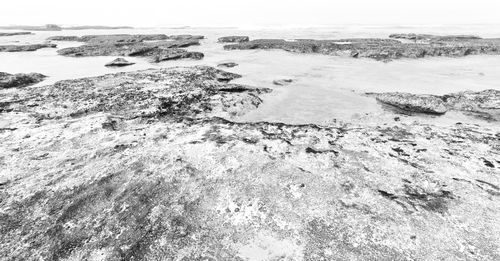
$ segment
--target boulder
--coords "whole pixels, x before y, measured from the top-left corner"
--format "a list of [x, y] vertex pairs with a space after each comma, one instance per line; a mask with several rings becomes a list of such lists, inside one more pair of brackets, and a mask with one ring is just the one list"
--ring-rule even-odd
[[107, 67], [122, 67], [131, 65], [135, 64], [134, 62], [130, 62], [123, 58], [118, 58], [110, 62], [105, 65]]
[[5, 88], [11, 88], [24, 87], [38, 83], [44, 80], [46, 77], [45, 75], [37, 73], [30, 73], [26, 74], [22, 73], [16, 74], [11, 74], [3, 72], [0, 72], [0, 89]]
[[225, 63], [221, 63], [217, 65], [218, 67], [231, 68], [237, 66], [238, 66], [238, 64], [233, 62], [223, 62]]

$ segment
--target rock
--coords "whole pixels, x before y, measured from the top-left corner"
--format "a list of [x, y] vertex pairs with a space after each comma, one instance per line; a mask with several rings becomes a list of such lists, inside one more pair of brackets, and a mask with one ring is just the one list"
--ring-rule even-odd
[[5, 36], [12, 36], [25, 35], [29, 35], [33, 33], [29, 32], [10, 32], [4, 33], [0, 32], [0, 37]]
[[[269, 90], [265, 89], [253, 89], [243, 86], [227, 84], [232, 80], [241, 76], [223, 71], [210, 67], [199, 66], [186, 68], [181, 67], [155, 70], [151, 69], [142, 71], [112, 74], [96, 77], [62, 81], [50, 86], [25, 89], [25, 94], [17, 93], [16, 100], [22, 100], [23, 102], [5, 105], [3, 110], [37, 113], [47, 119], [56, 117], [78, 117], [84, 114], [103, 112], [111, 113], [128, 117], [178, 116], [180, 115], [194, 117], [201, 115], [214, 115], [231, 117], [235, 115], [243, 114], [246, 110], [236, 111], [236, 109], [257, 107], [262, 101], [255, 95]], [[133, 79], [133, 84], [128, 83]]]
[[391, 93], [367, 94], [373, 96], [380, 102], [397, 107], [400, 109], [410, 112], [437, 114], [443, 114], [450, 110], [460, 111], [473, 114], [475, 116], [489, 120], [500, 121], [500, 91], [496, 90], [486, 90], [484, 91], [476, 92], [468, 91], [449, 94], [441, 96], [431, 95], [421, 95], [395, 92]]
[[294, 81], [291, 79], [282, 79], [280, 80], [274, 80], [273, 83], [274, 85], [283, 86], [288, 85]]
[[127, 66], [135, 64], [135, 63], [127, 61], [126, 59], [122, 58], [118, 58], [106, 64], [105, 66], [110, 67], [120, 67]]
[[42, 81], [46, 78], [46, 76], [38, 73], [32, 73], [26, 74], [22, 73], [16, 74], [9, 74], [4, 72], [0, 72], [0, 89], [7, 88], [13, 88], [24, 87], [38, 83]]
[[437, 41], [426, 43], [403, 43], [397, 40], [389, 39], [349, 39], [327, 40], [317, 40], [301, 39], [293, 41], [289, 41], [277, 39], [261, 39], [237, 44], [225, 45], [223, 49], [230, 50], [267, 49], [281, 49], [287, 51], [301, 53], [316, 53], [328, 55], [345, 56], [356, 58], [364, 57], [384, 61], [388, 61], [401, 58], [420, 58], [430, 56], [439, 56], [458, 57], [470, 55], [487, 54], [491, 54], [496, 55], [500, 54], [500, 39], [471, 39], [466, 37], [462, 38], [458, 37], [453, 38], [444, 36]]
[[94, 36], [85, 36], [80, 38], [80, 40], [88, 43], [82, 46], [66, 48], [58, 50], [59, 55], [77, 57], [84, 56], [128, 56], [147, 57], [153, 62], [157, 62], [176, 59], [202, 59], [204, 55], [198, 52], [189, 52], [181, 48], [187, 47], [200, 44], [198, 40], [191, 39], [185, 40], [169, 40], [153, 41], [156, 39], [163, 39], [165, 35], [115, 35], [111, 36], [100, 37]]
[[428, 41], [456, 41], [473, 40], [477, 40], [482, 39], [481, 37], [470, 35], [455, 35], [443, 36], [424, 34], [415, 34], [411, 33], [409, 34], [392, 34], [389, 36], [390, 38], [399, 39], [413, 40]]
[[134, 29], [133, 27], [127, 26], [66, 26], [61, 28], [64, 30], [107, 30], [126, 29]]
[[81, 38], [77, 36], [54, 36], [47, 38], [47, 41], [81, 41]]
[[249, 41], [249, 37], [247, 36], [228, 36], [224, 37], [218, 38], [218, 42], [221, 43], [238, 43], [247, 42]]
[[432, 95], [419, 95], [404, 93], [392, 92], [394, 93], [388, 93], [376, 94], [375, 96], [378, 101], [386, 104], [394, 106], [405, 111], [417, 113], [439, 114], [443, 114], [447, 112], [448, 108], [446, 107], [445, 103], [440, 97]]
[[168, 39], [177, 40], [200, 40], [205, 38], [204, 36], [200, 35], [172, 35], [168, 37]]
[[55, 44], [31, 44], [29, 45], [0, 45], [0, 52], [22, 52], [35, 51], [44, 48], [55, 48], [58, 46]]
[[0, 29], [14, 30], [18, 30], [37, 31], [60, 31], [63, 29], [57, 25], [53, 24], [48, 24], [44, 26], [0, 26]]
[[451, 109], [474, 114], [479, 117], [484, 118], [488, 120], [500, 121], [500, 91], [496, 90], [487, 90], [479, 92], [468, 91], [444, 95], [442, 98], [446, 103], [449, 108]]
[[0, 132], [2, 174], [6, 172], [7, 182], [0, 181], [0, 252], [4, 260], [251, 260], [258, 253], [258, 260], [498, 260], [500, 226], [495, 221], [499, 215], [499, 165], [495, 156], [500, 154], [500, 142], [498, 129], [473, 124], [434, 125], [403, 116], [396, 122], [392, 118], [373, 125], [365, 122], [324, 125], [231, 121], [230, 117], [252, 111], [263, 102], [259, 97], [266, 90], [226, 82], [239, 76], [206, 66], [170, 68], [121, 73], [59, 82], [53, 85], [2, 93], [0, 105], [3, 128], [10, 128]]
[[238, 64], [233, 62], [223, 62], [225, 63], [221, 63], [217, 65], [218, 67], [231, 68], [237, 66], [238, 66]]

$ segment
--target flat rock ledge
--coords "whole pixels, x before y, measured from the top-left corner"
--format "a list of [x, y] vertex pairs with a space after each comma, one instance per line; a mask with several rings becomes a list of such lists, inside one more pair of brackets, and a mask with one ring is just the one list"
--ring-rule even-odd
[[[81, 41], [87, 42], [86, 44], [78, 47], [65, 48], [57, 51], [61, 55], [75, 57], [98, 56], [128, 56], [147, 57], [152, 62], [158, 62], [179, 59], [194, 59], [198, 60], [203, 58], [205, 54], [198, 52], [190, 52], [182, 48], [200, 44], [198, 39], [190, 39], [184, 36], [187, 39], [175, 40], [168, 40], [169, 36], [161, 35], [93, 35], [80, 37]], [[54, 39], [74, 39], [70, 37], [65, 36], [61, 38], [51, 38]]]
[[218, 38], [218, 42], [221, 43], [238, 43], [249, 42], [249, 37], [247, 36], [224, 36], [226, 37], [222, 37]]
[[391, 93], [367, 94], [375, 97], [378, 101], [398, 108], [405, 111], [415, 113], [443, 114], [450, 110], [462, 111], [484, 119], [498, 121], [500, 120], [500, 91], [496, 90], [484, 90], [486, 91], [477, 92], [467, 91], [439, 96], [435, 95], [419, 95], [415, 94], [394, 92]]
[[278, 80], [274, 80], [273, 83], [274, 85], [281, 86], [285, 86], [291, 84], [293, 81], [293, 79], [280, 79]]
[[24, 87], [32, 85], [40, 82], [44, 80], [46, 77], [45, 75], [38, 73], [30, 73], [26, 74], [22, 73], [16, 74], [11, 74], [3, 72], [0, 72], [0, 89], [15, 88]]
[[[500, 39], [485, 39], [460, 36], [433, 36], [439, 41], [431, 41], [423, 43], [405, 43], [395, 39], [381, 39], [371, 38], [363, 39], [359, 38], [351, 39], [325, 40], [320, 40], [300, 39], [291, 41], [279, 39], [261, 39], [235, 44], [225, 45], [223, 49], [230, 50], [269, 49], [279, 49], [292, 52], [301, 53], [317, 53], [326, 55], [343, 56], [358, 58], [369, 58], [384, 61], [388, 61], [401, 58], [419, 58], [435, 56], [458, 57], [482, 54], [492, 54], [496, 55], [500, 54]], [[404, 38], [398, 37], [392, 36], [396, 38]]]
[[26, 52], [35, 51], [44, 48], [56, 48], [57, 46], [56, 44], [52, 44], [48, 43], [50, 44], [39, 44], [19, 45], [0, 45], [0, 52]]
[[362, 125], [338, 122], [327, 126], [260, 122], [248, 123], [231, 121], [226, 118], [253, 110], [262, 102], [259, 96], [269, 90], [228, 83], [238, 75], [208, 67], [173, 68], [113, 74], [97, 77], [65, 81], [39, 88], [24, 88], [15, 93], [0, 92], [3, 125], [0, 131], [0, 163], [2, 171], [0, 182], [0, 258], [7, 260], [163, 260], [246, 260], [256, 258], [262, 260], [499, 260], [500, 225], [497, 221], [500, 214], [500, 160], [500, 130], [477, 125], [459, 124], [440, 126], [419, 123], [410, 117], [377, 125]]
[[104, 65], [107, 67], [120, 67], [129, 66], [135, 64], [134, 62], [130, 62], [123, 58], [118, 58]]

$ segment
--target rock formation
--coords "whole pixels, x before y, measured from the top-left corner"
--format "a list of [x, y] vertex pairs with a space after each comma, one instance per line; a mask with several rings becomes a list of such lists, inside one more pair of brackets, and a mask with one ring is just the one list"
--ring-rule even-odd
[[226, 68], [231, 68], [237, 66], [238, 66], [238, 64], [233, 62], [223, 62], [225, 63], [221, 63], [216, 66]]
[[21, 73], [15, 74], [11, 74], [3, 72], [0, 72], [0, 89], [5, 88], [9, 88], [24, 87], [38, 83], [42, 81], [46, 78], [46, 76], [38, 73], [31, 73], [27, 74]]
[[118, 58], [110, 62], [105, 65], [107, 67], [122, 67], [131, 65], [135, 64], [135, 63], [127, 61], [126, 59], [122, 58]]
[[[0, 130], [0, 165], [2, 172], [0, 183], [0, 258], [7, 260], [161, 260], [243, 260], [254, 258], [261, 260], [441, 260], [499, 260], [500, 233], [498, 200], [500, 196], [500, 138], [499, 130], [477, 125], [461, 124], [438, 126], [421, 123], [404, 114], [399, 121], [386, 121], [382, 124], [334, 122], [324, 126], [258, 122], [251, 123], [235, 122], [229, 119], [254, 109], [263, 102], [259, 96], [270, 90], [228, 83], [238, 75], [207, 67], [188, 67], [122, 73], [59, 82], [49, 86], [20, 89], [16, 92], [0, 92], [0, 112], [4, 122]], [[486, 92], [482, 98], [465, 95], [452, 101], [462, 105], [475, 100], [489, 102]]]
[[460, 111], [490, 120], [500, 120], [500, 91], [496, 90], [484, 90], [486, 91], [476, 92], [468, 91], [449, 94], [441, 96], [433, 95], [420, 95], [405, 93], [393, 92], [391, 93], [367, 94], [375, 97], [378, 101], [398, 108], [408, 112], [436, 114], [443, 114], [450, 110]]
[[58, 46], [55, 44], [30, 44], [28, 45], [0, 45], [0, 52], [24, 52], [35, 51], [44, 48], [55, 48]]
[[276, 39], [266, 39], [254, 40], [242, 43], [227, 45], [223, 46], [227, 50], [266, 49], [281, 49], [287, 51], [301, 53], [316, 53], [328, 55], [345, 56], [356, 58], [365, 57], [385, 61], [402, 58], [421, 58], [431, 56], [439, 56], [458, 57], [470, 55], [487, 54], [500, 54], [500, 39], [478, 39], [467, 36], [463, 37], [457, 36], [443, 36], [437, 41], [425, 43], [404, 43], [400, 41], [392, 39], [349, 39], [327, 40], [318, 40], [302, 39], [291, 41]]
[[224, 37], [218, 38], [218, 42], [221, 43], [238, 43], [247, 42], [249, 41], [249, 37], [247, 36], [228, 36]]
[[57, 51], [60, 55], [77, 57], [86, 56], [129, 56], [148, 57], [153, 62], [157, 62], [175, 59], [202, 59], [204, 55], [199, 52], [189, 52], [183, 49], [179, 49], [195, 45], [199, 45], [198, 39], [168, 40], [168, 36], [161, 34], [155, 35], [89, 35], [76, 38], [66, 36], [49, 38], [49, 40], [74, 40], [86, 42], [83, 46], [65, 48]]
[[0, 32], [0, 37], [7, 36], [14, 36], [25, 35], [29, 35], [33, 33], [29, 32]]
[[281, 79], [279, 80], [274, 80], [273, 83], [274, 85], [283, 86], [288, 85], [294, 81], [291, 79]]

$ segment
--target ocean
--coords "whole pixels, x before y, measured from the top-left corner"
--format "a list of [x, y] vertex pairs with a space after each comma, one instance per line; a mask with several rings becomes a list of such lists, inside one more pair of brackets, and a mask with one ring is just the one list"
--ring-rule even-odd
[[[0, 53], [0, 72], [17, 73], [37, 72], [49, 76], [40, 86], [54, 83], [60, 80], [102, 75], [117, 72], [166, 67], [204, 65], [215, 66], [222, 62], [236, 62], [239, 66], [223, 69], [243, 75], [235, 83], [271, 88], [274, 92], [263, 95], [264, 103], [259, 108], [237, 119], [241, 121], [272, 121], [298, 124], [309, 123], [324, 124], [333, 120], [348, 121], [367, 119], [382, 115], [390, 117], [394, 114], [382, 108], [373, 98], [362, 95], [366, 92], [387, 92], [394, 91], [424, 94], [444, 94], [468, 90], [477, 91], [488, 89], [500, 89], [500, 56], [473, 56], [457, 58], [437, 57], [418, 59], [401, 59], [385, 63], [368, 59], [359, 59], [311, 54], [303, 54], [291, 53], [279, 50], [257, 50], [225, 51], [222, 44], [216, 42], [218, 37], [232, 35], [246, 35], [253, 39], [267, 38], [280, 39], [330, 39], [375, 37], [384, 38], [393, 33], [423, 33], [443, 35], [458, 34], [470, 34], [491, 38], [500, 37], [500, 25], [446, 26], [384, 26], [344, 25], [345, 26], [311, 28], [146, 28], [111, 30], [85, 30], [50, 32], [36, 32], [32, 35], [0, 37], [0, 45], [15, 44], [42, 43], [47, 37], [59, 35], [120, 34], [200, 34], [206, 37], [199, 46], [188, 47], [189, 50], [204, 52], [205, 56], [203, 60], [195, 61], [191, 60], [169, 61], [153, 64], [142, 58], [126, 57], [137, 64], [122, 68], [108, 68], [103, 65], [118, 57], [87, 57], [79, 58], [57, 56], [57, 49], [42, 49], [34, 52]], [[440, 117], [419, 115], [419, 119], [435, 123], [472, 122], [485, 123], [471, 117], [452, 112]], [[280, 79], [293, 79], [293, 83], [286, 86], [275, 86], [272, 81]], [[58, 49], [83, 44], [74, 42], [57, 42]]]

